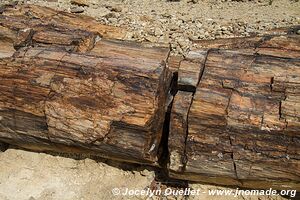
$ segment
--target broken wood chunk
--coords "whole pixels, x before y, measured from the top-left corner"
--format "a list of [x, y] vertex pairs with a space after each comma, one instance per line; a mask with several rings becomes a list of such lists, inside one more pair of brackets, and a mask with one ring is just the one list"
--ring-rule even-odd
[[[102, 37], [106, 38], [123, 39], [126, 37], [126, 33], [123, 29], [115, 27], [99, 24], [92, 18], [86, 16], [70, 14], [62, 11], [56, 11], [50, 8], [42, 7], [34, 5], [16, 5], [12, 7], [5, 7], [0, 19], [0, 36], [3, 35], [13, 40], [15, 49], [31, 45], [38, 46], [45, 46], [50, 45], [62, 48], [68, 51], [86, 52], [91, 50], [96, 42]], [[12, 54], [2, 52], [3, 56]], [[9, 45], [5, 43], [6, 49], [8, 49]]]
[[168, 66], [169, 70], [176, 74], [178, 73], [179, 66], [181, 61], [184, 59], [183, 56], [169, 56], [168, 62]]
[[[0, 102], [1, 116], [0, 137], [2, 141], [15, 144], [30, 149], [31, 144], [35, 149], [38, 144], [40, 150], [52, 149], [48, 146], [63, 145], [72, 148], [82, 149], [82, 152], [87, 152], [104, 157], [132, 162], [155, 164], [157, 160], [157, 152], [161, 137], [164, 120], [166, 100], [171, 77], [162, 59], [153, 57], [151, 53], [143, 59], [137, 58], [133, 64], [133, 59], [119, 56], [86, 55], [71, 53], [55, 48], [50, 49], [37, 47], [27, 49], [19, 54], [13, 59], [1, 60], [0, 75], [1, 89]], [[63, 151], [66, 149], [57, 147], [56, 151]]]
[[181, 61], [179, 66], [178, 73], [178, 89], [184, 91], [188, 91], [193, 92], [195, 91], [198, 84], [203, 71], [204, 65], [206, 59], [207, 51], [190, 51], [184, 60]]
[[258, 36], [256, 37], [249, 37], [229, 38], [225, 38], [210, 40], [196, 40], [192, 42], [198, 46], [195, 48], [204, 49], [211, 49], [213, 48], [218, 49], [216, 48], [225, 49], [240, 49], [255, 48], [259, 43], [262, 39], [263, 38]]
[[168, 145], [170, 157], [171, 162], [170, 163], [169, 169], [173, 171], [183, 171], [184, 164], [186, 159], [184, 154], [181, 153], [186, 151], [185, 150], [185, 145], [187, 133], [188, 123], [188, 114], [191, 103], [192, 103], [193, 93], [189, 92], [182, 91], [178, 91], [174, 99], [171, 114], [170, 123], [169, 146]]
[[[133, 63], [137, 61], [134, 60], [140, 60], [146, 62], [155, 62], [158, 60], [160, 60], [166, 63], [169, 57], [170, 49], [167, 47], [158, 47], [151, 45], [147, 43], [140, 43], [128, 41], [115, 40], [107, 39], [102, 39], [98, 41], [97, 41], [93, 48], [88, 54], [91, 55], [100, 55], [104, 57], [113, 57], [123, 59], [128, 59], [132, 60]], [[143, 49], [143, 51], [140, 50]]]
[[43, 28], [43, 26], [48, 26], [64, 27], [68, 29], [78, 30], [78, 29], [94, 33], [106, 38], [118, 39], [122, 39], [126, 38], [126, 30], [122, 29], [122, 28], [99, 24], [94, 18], [86, 16], [73, 14], [61, 11], [57, 11], [53, 9], [36, 5], [28, 4], [23, 5], [18, 5], [11, 7], [5, 8], [2, 14], [4, 19], [10, 19], [16, 26], [21, 21], [31, 28], [36, 29]]
[[[300, 63], [298, 58], [282, 53], [282, 49], [286, 52], [298, 52], [299, 36], [287, 36], [271, 37], [267, 40], [261, 41], [257, 48], [268, 47], [272, 54], [261, 54], [242, 51], [236, 49], [220, 50], [222, 49], [209, 50], [205, 64], [204, 72], [197, 88], [190, 108], [186, 109], [184, 113], [188, 113], [187, 119], [187, 135], [185, 143], [169, 140], [169, 146], [176, 150], [177, 158], [186, 157], [187, 160], [170, 158], [169, 175], [174, 178], [218, 184], [257, 188], [287, 188], [300, 189], [300, 164], [299, 157], [300, 148], [299, 144], [300, 138], [299, 134], [300, 130], [300, 108], [299, 104], [300, 94], [298, 89], [300, 74]], [[170, 134], [173, 138], [181, 137], [176, 124], [171, 123]], [[176, 112], [174, 105], [172, 112]], [[220, 47], [217, 40], [216, 45]]]
[[180, 66], [178, 72], [178, 89], [180, 90], [194, 92], [198, 84], [200, 76], [200, 73], [202, 69], [201, 63], [197, 63], [189, 61], [184, 60], [180, 62]]
[[[296, 58], [300, 58], [300, 52], [299, 45], [300, 39], [298, 35], [294, 34], [288, 34], [291, 32], [286, 32], [288, 33], [283, 33], [276, 35], [255, 36], [251, 37], [232, 38], [228, 38], [211, 40], [197, 40], [193, 42], [196, 46], [192, 51], [201, 51], [211, 49], [220, 49], [237, 50], [241, 53], [248, 54], [252, 54], [254, 53], [279, 57]], [[295, 27], [295, 30], [299, 30], [299, 27]]]
[[0, 43], [1, 47], [0, 52], [0, 58], [4, 58], [11, 57], [15, 52], [15, 48], [14, 50], [13, 43], [11, 42], [1, 41], [1, 40], [0, 38]]

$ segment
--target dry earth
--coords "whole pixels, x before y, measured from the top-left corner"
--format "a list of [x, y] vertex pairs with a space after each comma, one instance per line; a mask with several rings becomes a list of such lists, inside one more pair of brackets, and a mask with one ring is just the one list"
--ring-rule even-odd
[[[192, 40], [199, 39], [210, 39], [223, 37], [246, 36], [255, 33], [260, 33], [273, 28], [300, 24], [300, 3], [296, 0], [275, 0], [235, 1], [213, 0], [209, 1], [185, 0], [177, 2], [162, 0], [72, 0], [72, 2], [64, 0], [29, 0], [25, 2], [52, 7], [56, 9], [93, 16], [103, 23], [127, 28], [131, 33], [128, 39], [133, 40], [167, 43], [171, 43], [174, 54], [183, 54], [192, 47]], [[164, 183], [157, 182], [155, 173], [150, 169], [138, 167], [131, 170], [125, 170], [104, 163], [89, 159], [74, 159], [13, 149], [0, 153], [0, 200], [87, 200], [118, 199], [148, 199], [142, 197], [114, 196], [111, 191], [114, 187], [121, 188], [144, 189], [156, 187], [166, 187]], [[213, 200], [248, 199], [246, 200], [285, 199], [280, 196], [240, 196], [236, 198], [228, 196], [208, 196], [207, 192], [209, 189], [224, 188], [215, 186], [190, 183], [188, 186], [194, 189], [199, 189], [204, 192], [199, 196], [191, 197], [171, 196], [167, 199], [206, 199]], [[0, 5], [6, 3], [12, 3], [12, 1], [0, 0]], [[149, 199], [165, 199], [165, 197], [154, 197]]]
[[150, 189], [159, 188], [164, 189], [167, 187], [162, 183], [155, 181], [155, 172], [141, 167], [134, 170], [123, 170], [104, 163], [89, 159], [76, 160], [74, 159], [40, 153], [36, 153], [13, 149], [10, 149], [0, 154], [0, 200], [89, 200], [130, 199], [134, 200], [145, 199], [149, 200], [170, 199], [217, 200], [229, 200], [233, 199], [238, 200], [282, 200], [282, 196], [240, 196], [236, 197], [226, 196], [208, 196], [208, 190], [217, 189], [225, 189], [227, 188], [208, 185], [194, 184], [189, 184], [190, 188], [201, 191], [201, 195], [188, 197], [180, 196], [156, 197], [134, 196], [113, 196], [112, 189], [117, 188], [124, 190], [125, 188], [134, 189]]

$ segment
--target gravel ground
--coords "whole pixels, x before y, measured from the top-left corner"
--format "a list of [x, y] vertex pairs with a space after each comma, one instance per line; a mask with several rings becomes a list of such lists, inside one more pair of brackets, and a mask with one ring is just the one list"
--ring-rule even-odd
[[[238, 0], [234, 1], [218, 0], [205, 1], [191, 0], [172, 1], [160, 0], [73, 0], [69, 1], [59, 0], [28, 0], [27, 3], [43, 5], [57, 9], [91, 16], [97, 19], [102, 23], [127, 28], [131, 34], [128, 39], [133, 40], [166, 43], [171, 43], [173, 54], [185, 54], [192, 46], [192, 41], [198, 39], [209, 39], [248, 36], [255, 33], [262, 33], [267, 30], [280, 27], [300, 24], [300, 2], [288, 0], [262, 0], [248, 1]], [[160, 185], [164, 187], [161, 183], [155, 181], [155, 173], [150, 170], [141, 168], [128, 171], [89, 159], [81, 159], [77, 160], [63, 157], [11, 149], [5, 152], [0, 154], [0, 200], [55, 200], [59, 199], [67, 200], [128, 199], [147, 199], [140, 197], [131, 197], [113, 196], [111, 190], [116, 187], [121, 188], [144, 189]], [[242, 199], [253, 200], [278, 200], [284, 198], [279, 196], [240, 196], [236, 198], [228, 196], [209, 196], [205, 193], [200, 196], [188, 197], [176, 196], [168, 197], [167, 199], [178, 199], [238, 200]], [[221, 187], [197, 184], [189, 184], [189, 187], [206, 192], [210, 189], [225, 189]], [[0, 5], [12, 1], [0, 0]], [[154, 197], [149, 199], [166, 199], [161, 197]]]
[[[255, 33], [262, 33], [266, 30], [280, 27], [300, 24], [300, 2], [297, 0], [237, 0], [233, 1], [219, 0], [184, 0], [178, 1], [156, 0], [58, 0], [24, 0], [19, 2], [25, 2], [33, 4], [43, 5], [57, 9], [91, 16], [96, 18], [102, 23], [126, 28], [132, 32], [128, 39], [140, 41], [145, 41], [165, 43], [171, 43], [174, 54], [184, 54], [191, 46], [193, 40], [200, 39], [226, 38], [231, 37], [248, 36]], [[3, 4], [7, 0], [0, 0]]]

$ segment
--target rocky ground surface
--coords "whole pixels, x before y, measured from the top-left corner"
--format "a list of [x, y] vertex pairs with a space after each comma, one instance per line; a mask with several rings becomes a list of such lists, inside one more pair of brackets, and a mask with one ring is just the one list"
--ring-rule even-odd
[[[42, 5], [70, 12], [87, 15], [94, 17], [102, 23], [127, 28], [131, 34], [128, 39], [133, 40], [166, 43], [170, 43], [174, 54], [183, 54], [192, 47], [192, 41], [198, 39], [207, 39], [248, 36], [256, 33], [260, 33], [273, 28], [300, 24], [300, 2], [296, 0], [262, 0], [248, 1], [238, 0], [234, 1], [218, 0], [186, 0], [176, 1], [154, 0], [29, 0], [25, 3]], [[122, 167], [90, 159], [75, 159], [39, 153], [30, 152], [14, 149], [10, 149], [4, 152], [0, 152], [0, 200], [85, 200], [118, 199], [175, 199], [224, 200], [236, 199], [259, 200], [274, 200], [285, 199], [280, 196], [240, 196], [236, 197], [228, 196], [209, 196], [207, 191], [211, 189], [226, 189], [221, 187], [199, 184], [189, 184], [184, 186], [203, 191], [201, 195], [188, 197], [182, 196], [155, 197], [127, 196], [115, 196], [111, 193], [113, 188], [151, 189], [156, 188], [166, 188], [170, 185], [158, 179], [159, 170], [136, 167], [129, 169]], [[0, 0], [0, 4], [11, 3], [13, 1]], [[174, 188], [177, 183], [171, 183]]]
[[[174, 54], [184, 54], [191, 46], [193, 40], [200, 39], [207, 39], [248, 36], [255, 33], [262, 33], [266, 30], [274, 28], [299, 24], [300, 22], [300, 4], [299, 0], [201, 0], [177, 0], [173, 1], [163, 0], [20, 0], [20, 2], [42, 5], [65, 11], [92, 16], [99, 20], [102, 23], [127, 28], [131, 33], [128, 39], [140, 41], [144, 41], [166, 43], [171, 43]], [[1, 3], [9, 2], [13, 2], [10, 0], [0, 0]]]

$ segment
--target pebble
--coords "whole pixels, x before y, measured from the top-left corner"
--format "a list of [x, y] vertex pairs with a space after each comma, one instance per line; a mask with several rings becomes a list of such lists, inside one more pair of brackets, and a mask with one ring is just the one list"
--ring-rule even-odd
[[122, 7], [118, 6], [114, 6], [116, 7], [112, 7], [111, 10], [111, 11], [116, 12], [122, 12]]
[[157, 28], [159, 27], [155, 28], [154, 32], [155, 36], [159, 36], [163, 35], [163, 31], [159, 28]]
[[70, 9], [70, 12], [73, 13], [83, 13], [84, 12], [84, 8], [80, 6], [81, 7], [76, 6], [72, 6]]
[[111, 23], [115, 23], [119, 20], [116, 18], [108, 18], [108, 21]]
[[158, 41], [157, 37], [149, 35], [148, 35], [144, 38], [148, 41], [154, 43]]

